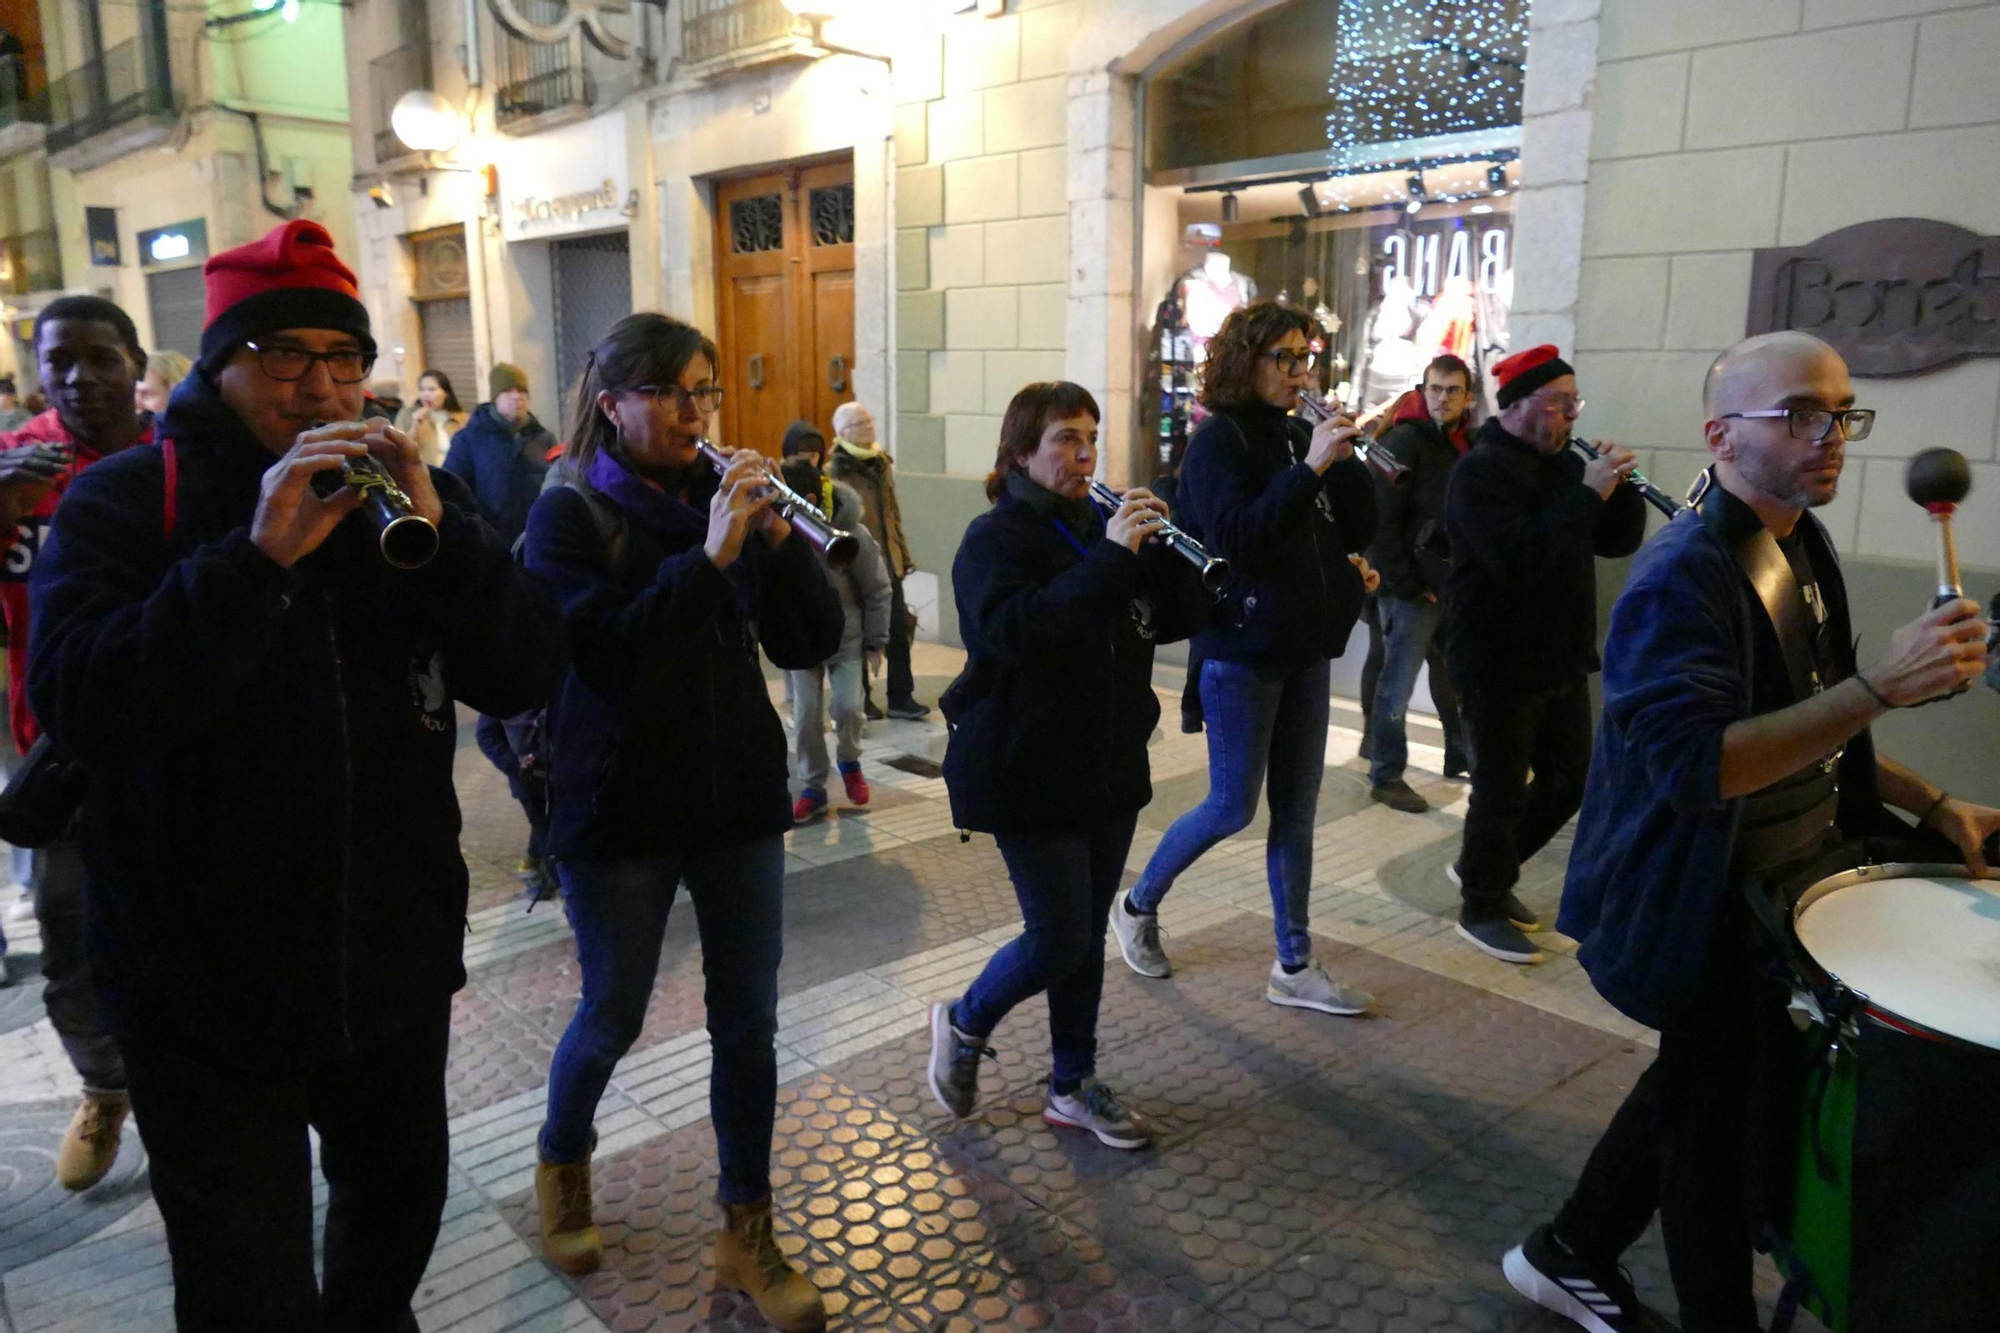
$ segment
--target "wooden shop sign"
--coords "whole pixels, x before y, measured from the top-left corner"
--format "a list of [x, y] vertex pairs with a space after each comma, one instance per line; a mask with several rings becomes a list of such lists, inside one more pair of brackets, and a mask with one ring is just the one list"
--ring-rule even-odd
[[1817, 335], [1838, 350], [1856, 376], [1889, 377], [1922, 374], [1975, 356], [2000, 356], [2000, 237], [1983, 237], [1949, 222], [1893, 217], [1844, 227], [1806, 245], [1758, 250], [1754, 253], [1747, 333], [1794, 329]]

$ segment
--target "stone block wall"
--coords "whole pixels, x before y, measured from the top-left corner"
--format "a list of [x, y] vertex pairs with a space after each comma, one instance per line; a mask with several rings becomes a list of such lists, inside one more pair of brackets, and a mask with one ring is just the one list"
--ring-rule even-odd
[[[1991, 55], [2000, 49], [2000, 3], [1968, 5], [1958, 0], [1603, 0], [1575, 336], [1578, 368], [1589, 407], [1580, 429], [1640, 448], [1649, 475], [1678, 494], [1703, 464], [1699, 378], [1713, 354], [1744, 334], [1753, 249], [1806, 243], [1850, 223], [1896, 216], [1936, 218], [1991, 236], [2000, 226], [2000, 82], [1991, 78]], [[1948, 444], [1974, 460], [1975, 489], [1959, 524], [1960, 559], [1973, 566], [2000, 570], [2000, 359], [1983, 358], [1915, 378], [1858, 380], [1858, 400], [1882, 413], [1870, 439], [1852, 445], [1839, 499], [1822, 513], [1845, 555], [1929, 562], [1932, 536], [1903, 492], [1903, 461], [1920, 448]]]

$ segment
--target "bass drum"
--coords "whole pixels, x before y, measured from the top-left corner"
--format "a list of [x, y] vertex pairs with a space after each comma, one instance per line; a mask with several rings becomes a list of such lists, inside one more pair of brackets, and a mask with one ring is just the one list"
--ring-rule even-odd
[[1802, 1109], [1790, 1217], [1777, 1221], [1774, 1251], [1794, 1293], [1837, 1333], [1904, 1333], [2000, 1328], [2000, 1008], [2000, 877], [1971, 879], [1962, 865], [1892, 864], [1866, 867], [1815, 882], [1798, 898], [1790, 919], [1799, 984], [1819, 1003], [1818, 1050]]

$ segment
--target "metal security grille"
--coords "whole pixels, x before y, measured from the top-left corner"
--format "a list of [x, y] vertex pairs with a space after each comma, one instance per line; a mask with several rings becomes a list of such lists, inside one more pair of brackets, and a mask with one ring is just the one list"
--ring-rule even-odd
[[418, 303], [424, 363], [411, 374], [410, 382], [401, 386], [406, 401], [414, 400], [417, 380], [425, 370], [439, 370], [447, 376], [463, 408], [469, 411], [486, 396], [477, 375], [472, 312], [469, 297], [424, 300]]
[[855, 192], [853, 182], [812, 189], [809, 198], [809, 208], [814, 246], [853, 244], [855, 228]]
[[192, 357], [198, 352], [204, 320], [204, 286], [201, 267], [197, 266], [147, 274], [148, 301], [152, 316], [153, 332], [152, 350], [177, 350]]
[[735, 201], [730, 206], [731, 247], [734, 253], [745, 254], [779, 250], [784, 246], [783, 196], [774, 193]]
[[555, 340], [559, 397], [547, 405], [555, 411], [537, 413], [559, 436], [566, 428], [574, 390], [591, 350], [618, 320], [632, 313], [629, 238], [626, 232], [554, 241], [551, 246], [555, 308]]

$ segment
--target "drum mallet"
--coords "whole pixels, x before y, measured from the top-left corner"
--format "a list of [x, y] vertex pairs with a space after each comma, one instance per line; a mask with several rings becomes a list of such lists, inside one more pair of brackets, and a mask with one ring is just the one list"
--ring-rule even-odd
[[1938, 584], [1932, 607], [1961, 598], [1962, 592], [1953, 536], [1952, 522], [1957, 506], [1971, 490], [1971, 476], [1967, 462], [1962, 454], [1950, 448], [1937, 447], [1924, 450], [1910, 458], [1906, 472], [1906, 489], [1911, 499], [1924, 508], [1936, 526], [1938, 545]]

